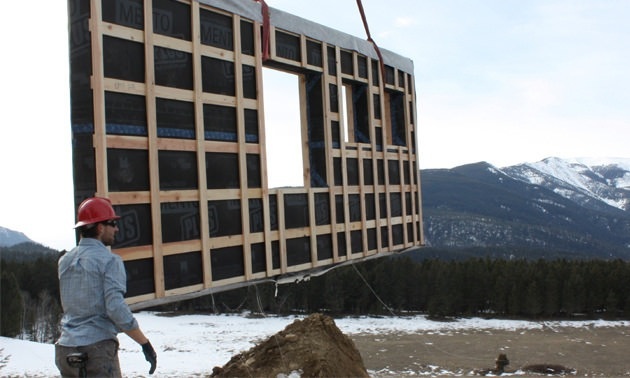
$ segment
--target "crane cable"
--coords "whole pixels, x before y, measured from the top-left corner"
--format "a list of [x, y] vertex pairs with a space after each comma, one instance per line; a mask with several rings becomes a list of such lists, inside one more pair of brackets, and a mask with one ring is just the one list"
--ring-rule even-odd
[[367, 36], [367, 40], [372, 44], [379, 59], [379, 64], [381, 73], [381, 77], [383, 81], [383, 88], [385, 85], [385, 67], [383, 58], [380, 50], [378, 46], [372, 37], [369, 28], [367, 20], [363, 6], [361, 0], [356, 0], [356, 1]]
[[[270, 17], [269, 8], [265, 0], [253, 0], [261, 4], [262, 26], [262, 60], [265, 61], [270, 59]], [[381, 76], [384, 86], [386, 75], [384, 61], [380, 50], [377, 44], [372, 37], [369, 28], [366, 15], [361, 0], [356, 0], [357, 4], [367, 37], [367, 41], [371, 43], [373, 46], [378, 58]]]

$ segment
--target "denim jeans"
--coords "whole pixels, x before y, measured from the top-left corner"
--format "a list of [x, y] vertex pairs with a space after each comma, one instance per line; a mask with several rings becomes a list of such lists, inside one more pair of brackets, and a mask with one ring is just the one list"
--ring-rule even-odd
[[87, 377], [103, 377], [122, 378], [118, 357], [118, 347], [119, 345], [117, 340], [104, 340], [90, 345], [75, 347], [71, 347], [55, 344], [55, 362], [60, 372], [62, 377], [79, 377], [79, 368], [72, 367], [67, 363], [66, 356], [72, 353], [81, 352], [86, 352], [88, 356], [86, 367], [87, 367]]

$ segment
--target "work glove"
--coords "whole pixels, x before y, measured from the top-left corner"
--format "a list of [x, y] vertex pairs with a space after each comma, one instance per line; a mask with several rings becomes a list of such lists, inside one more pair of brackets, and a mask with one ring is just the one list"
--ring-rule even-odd
[[154, 349], [149, 341], [145, 342], [147, 343], [141, 345], [146, 361], [150, 362], [151, 368], [150, 366], [149, 374], [153, 374], [156, 369], [157, 359], [157, 355]]

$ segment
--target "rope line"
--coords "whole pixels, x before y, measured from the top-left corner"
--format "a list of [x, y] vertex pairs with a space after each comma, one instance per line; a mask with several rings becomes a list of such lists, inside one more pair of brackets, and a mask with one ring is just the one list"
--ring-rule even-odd
[[[465, 359], [477, 361], [485, 361], [485, 359], [472, 357], [460, 354], [453, 353], [446, 350], [435, 345], [434, 343], [430, 343], [424, 334], [419, 334], [418, 336], [425, 341], [424, 344], [424, 348], [428, 349], [430, 345], [432, 347], [446, 355], [457, 358], [461, 359]], [[354, 262], [351, 264], [354, 270], [359, 276], [366, 286], [372, 293], [381, 304], [388, 310], [391, 315], [395, 317], [399, 317], [400, 315], [395, 313], [395, 311], [383, 301], [357, 268]]]
[[[282, 363], [284, 366], [288, 366], [288, 362], [285, 357], [283, 351], [282, 347], [278, 339], [277, 332], [273, 334], [274, 340], [278, 349]], [[268, 318], [267, 314], [264, 311], [260, 297], [260, 293], [259, 292], [258, 287], [255, 283], [254, 285], [256, 296], [256, 300], [258, 308], [259, 313], [265, 318]], [[276, 285], [276, 296], [277, 294], [277, 283]]]
[[386, 304], [375, 291], [367, 281], [356, 267], [356, 266], [353, 261], [353, 263], [351, 264], [354, 270], [359, 276], [364, 283], [380, 303], [389, 311], [391, 315], [396, 316], [398, 316], [391, 307]]
[[386, 78], [385, 74], [386, 74], [384, 62], [381, 52], [378, 46], [371, 36], [367, 20], [361, 0], [356, 0], [367, 37], [367, 40], [372, 43], [372, 44], [379, 59], [379, 64], [381, 73], [381, 77], [383, 88], [385, 87], [386, 82]]

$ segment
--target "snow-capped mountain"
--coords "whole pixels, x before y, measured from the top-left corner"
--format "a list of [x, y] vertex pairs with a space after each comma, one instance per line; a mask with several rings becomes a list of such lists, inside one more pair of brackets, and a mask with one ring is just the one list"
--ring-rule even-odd
[[0, 226], [0, 247], [9, 247], [18, 244], [26, 242], [33, 242], [26, 235], [21, 232], [16, 231], [5, 228]]
[[528, 163], [502, 168], [503, 172], [516, 179], [548, 188], [564, 197], [572, 200], [586, 207], [601, 209], [602, 203], [624, 210], [630, 210], [630, 159], [625, 158], [606, 158], [602, 159], [586, 158], [564, 159], [552, 157], [533, 163]]
[[511, 255], [513, 250], [527, 250], [526, 254], [534, 253], [540, 256], [595, 258], [617, 258], [630, 259], [630, 159], [569, 159], [549, 158], [540, 162], [497, 168], [485, 162], [470, 164], [448, 169], [428, 169], [421, 172], [424, 229], [426, 245], [433, 247], [453, 249], [480, 248], [483, 252], [502, 250]]

